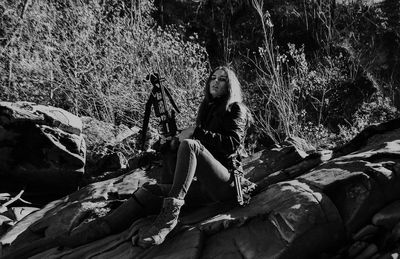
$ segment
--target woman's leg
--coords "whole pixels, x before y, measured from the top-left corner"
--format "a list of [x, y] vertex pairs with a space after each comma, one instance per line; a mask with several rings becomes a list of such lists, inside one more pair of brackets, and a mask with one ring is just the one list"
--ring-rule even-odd
[[195, 140], [188, 139], [182, 142], [179, 149], [177, 166], [175, 171], [174, 180], [169, 196], [180, 199], [184, 199], [195, 176], [207, 192], [208, 195], [215, 201], [229, 200], [235, 197], [235, 191], [232, 178], [227, 168], [218, 161], [213, 156], [202, 144]]
[[198, 180], [204, 183], [211, 197], [215, 200], [224, 200], [234, 198], [234, 190], [231, 178], [227, 169], [211, 155], [211, 153], [202, 146], [198, 141], [187, 139], [182, 142], [179, 147], [176, 167], [173, 184], [168, 198], [164, 199], [163, 209], [152, 226], [139, 240], [139, 245], [146, 247], [152, 245], [161, 244], [170, 231], [176, 226], [181, 207], [184, 203], [184, 199], [189, 189], [195, 175], [198, 171]]

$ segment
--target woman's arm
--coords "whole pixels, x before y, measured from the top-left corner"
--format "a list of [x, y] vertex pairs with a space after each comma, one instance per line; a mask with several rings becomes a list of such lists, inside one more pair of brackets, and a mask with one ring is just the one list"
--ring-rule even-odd
[[180, 142], [181, 142], [185, 139], [187, 139], [192, 138], [194, 130], [195, 130], [195, 127], [191, 127], [187, 128], [181, 131], [177, 136]]
[[223, 153], [230, 154], [234, 153], [239, 147], [241, 143], [245, 136], [246, 131], [247, 117], [247, 109], [242, 105], [237, 103], [233, 103], [231, 107], [228, 118], [220, 118], [223, 122], [221, 132], [223, 133], [218, 133], [207, 130], [200, 127], [196, 127], [193, 133], [193, 138], [200, 140], [203, 145]]

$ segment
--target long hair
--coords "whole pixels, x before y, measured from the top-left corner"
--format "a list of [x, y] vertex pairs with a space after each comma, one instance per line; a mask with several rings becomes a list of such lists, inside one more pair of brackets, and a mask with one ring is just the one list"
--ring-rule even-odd
[[217, 70], [222, 70], [226, 72], [228, 80], [227, 81], [227, 85], [228, 93], [223, 97], [221, 101], [224, 102], [224, 107], [225, 107], [224, 111], [229, 111], [231, 104], [236, 103], [234, 102], [242, 103], [243, 98], [242, 97], [242, 92], [240, 84], [238, 79], [236, 75], [232, 69], [226, 66], [219, 66], [212, 71], [207, 79], [204, 91], [204, 98], [200, 106], [198, 114], [196, 121], [196, 125], [199, 125], [202, 118], [206, 109], [206, 108], [213, 99], [210, 93], [210, 84], [212, 76]]

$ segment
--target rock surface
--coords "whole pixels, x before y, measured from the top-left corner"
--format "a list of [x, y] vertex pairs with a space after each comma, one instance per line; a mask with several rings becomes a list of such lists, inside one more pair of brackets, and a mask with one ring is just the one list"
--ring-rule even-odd
[[85, 172], [91, 175], [98, 175], [104, 172], [128, 168], [128, 163], [127, 159], [121, 151], [124, 149], [130, 149], [132, 150], [136, 147], [139, 128], [136, 127], [132, 128], [122, 125], [117, 126], [113, 124], [100, 121], [93, 118], [83, 116], [85, 117], [81, 117], [83, 124], [83, 133], [87, 146], [87, 159], [85, 168]]
[[[146, 249], [131, 245], [131, 237], [137, 234], [138, 230], [152, 222], [154, 217], [149, 217], [138, 220], [130, 228], [123, 232], [74, 249], [51, 249], [38, 254], [31, 258], [251, 258], [334, 258], [377, 258], [391, 255], [399, 252], [400, 225], [398, 207], [398, 202], [400, 195], [400, 119], [368, 128], [346, 146], [333, 151], [332, 159], [325, 158], [328, 153], [316, 153], [309, 155], [290, 146], [277, 147], [273, 150], [264, 150], [247, 159], [245, 169], [247, 177], [261, 184], [248, 206], [244, 207], [235, 207], [228, 204], [216, 204], [183, 214], [180, 225], [167, 239], [162, 245]], [[46, 207], [27, 216], [1, 237], [0, 242], [4, 245], [3, 252], [7, 254], [7, 244], [13, 243], [11, 248], [45, 237], [54, 236], [57, 232], [73, 228], [81, 223], [109, 212], [130, 195], [145, 182], [154, 181], [149, 175], [157, 175], [162, 168], [154, 167], [148, 170], [138, 169], [119, 177], [90, 185], [68, 196], [50, 203]]]
[[23, 102], [12, 103], [8, 102], [0, 102], [0, 186], [1, 192], [15, 192], [25, 188], [25, 195], [32, 193], [41, 193], [47, 195], [64, 195], [76, 189], [84, 171], [86, 149], [85, 142], [82, 136], [82, 122], [78, 117], [64, 110], [54, 107], [39, 105], [33, 103]]

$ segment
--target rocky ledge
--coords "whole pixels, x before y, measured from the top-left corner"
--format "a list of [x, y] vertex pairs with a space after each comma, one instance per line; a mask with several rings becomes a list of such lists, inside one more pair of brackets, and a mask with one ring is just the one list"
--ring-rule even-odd
[[[239, 207], [229, 204], [216, 204], [183, 213], [178, 226], [162, 245], [146, 249], [131, 245], [131, 237], [137, 234], [139, 229], [150, 224], [154, 216], [138, 220], [126, 231], [73, 249], [55, 248], [39, 253], [31, 258], [390, 258], [400, 252], [400, 118], [367, 128], [346, 145], [335, 150], [307, 153], [292, 142], [256, 153], [245, 161], [246, 177], [258, 183], [256, 193], [247, 206]], [[26, 216], [0, 238], [3, 257], [34, 240], [55, 235], [63, 231], [69, 231], [79, 225], [110, 212], [125, 200], [139, 187], [146, 182], [154, 181], [162, 168], [155, 165], [144, 169], [140, 168], [115, 178], [91, 184], [67, 196], [49, 203], [43, 208]]]

